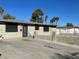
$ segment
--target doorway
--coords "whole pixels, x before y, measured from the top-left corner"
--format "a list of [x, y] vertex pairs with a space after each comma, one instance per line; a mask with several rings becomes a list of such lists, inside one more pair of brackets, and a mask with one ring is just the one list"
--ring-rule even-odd
[[23, 26], [23, 37], [27, 37], [28, 35], [28, 26]]

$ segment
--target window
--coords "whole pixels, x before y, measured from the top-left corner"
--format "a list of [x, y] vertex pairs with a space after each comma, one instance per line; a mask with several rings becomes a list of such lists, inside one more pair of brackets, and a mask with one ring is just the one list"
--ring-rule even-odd
[[6, 23], [6, 32], [18, 32], [18, 24], [10, 23]]
[[35, 30], [39, 30], [39, 26], [35, 26]]
[[48, 26], [44, 26], [44, 32], [49, 32], [49, 27]]

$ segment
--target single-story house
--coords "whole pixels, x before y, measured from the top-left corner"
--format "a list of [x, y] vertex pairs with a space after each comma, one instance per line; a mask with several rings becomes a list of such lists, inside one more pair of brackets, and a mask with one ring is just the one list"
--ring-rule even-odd
[[34, 34], [39, 36], [42, 35], [40, 36], [47, 35], [51, 35], [51, 32], [56, 30], [56, 25], [50, 25], [37, 23], [29, 23], [20, 21], [12, 20], [0, 20], [0, 38], [1, 36], [5, 38], [5, 39], [14, 38], [21, 38], [31, 36], [35, 35]]

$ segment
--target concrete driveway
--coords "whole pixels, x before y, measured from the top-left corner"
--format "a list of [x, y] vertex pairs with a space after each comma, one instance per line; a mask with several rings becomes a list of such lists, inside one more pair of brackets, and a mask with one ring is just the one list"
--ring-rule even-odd
[[0, 59], [69, 59], [67, 58], [73, 59], [71, 58], [75, 59], [79, 59], [79, 49], [69, 47], [60, 45], [54, 43], [50, 43], [40, 40], [36, 40], [32, 39], [34, 40], [21, 40], [7, 41], [0, 41], [0, 52], [2, 55], [1, 54]]

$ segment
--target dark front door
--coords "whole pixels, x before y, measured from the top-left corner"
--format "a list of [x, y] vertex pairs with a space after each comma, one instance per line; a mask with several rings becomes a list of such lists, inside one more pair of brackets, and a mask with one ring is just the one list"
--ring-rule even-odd
[[27, 37], [28, 35], [28, 26], [23, 26], [23, 37]]

